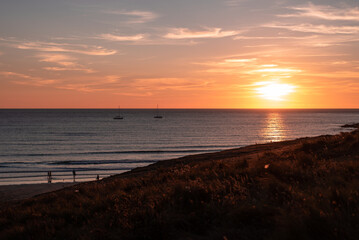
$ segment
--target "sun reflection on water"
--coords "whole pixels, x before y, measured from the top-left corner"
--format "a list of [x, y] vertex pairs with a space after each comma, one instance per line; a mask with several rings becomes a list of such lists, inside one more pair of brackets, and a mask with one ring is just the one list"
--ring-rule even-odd
[[268, 114], [266, 119], [265, 128], [264, 126], [262, 135], [266, 142], [275, 142], [284, 140], [286, 136], [285, 135], [284, 125], [282, 117], [280, 113], [272, 112]]

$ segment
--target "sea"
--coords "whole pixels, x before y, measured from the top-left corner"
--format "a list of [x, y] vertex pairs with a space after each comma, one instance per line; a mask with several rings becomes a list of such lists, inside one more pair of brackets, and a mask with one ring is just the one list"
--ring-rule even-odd
[[40, 183], [48, 183], [48, 175], [51, 171], [51, 182], [73, 182], [90, 181], [125, 172], [137, 167], [141, 167], [167, 159], [172, 159], [188, 155], [220, 151], [255, 144], [265, 143], [328, 134], [334, 134], [352, 130], [340, 128], [343, 124], [359, 122], [359, 109], [277, 110], [211, 109], [160, 109], [159, 114], [164, 118], [153, 118], [158, 113], [153, 109], [121, 109], [122, 119], [112, 119], [118, 114], [116, 109], [0, 109], [0, 185]]

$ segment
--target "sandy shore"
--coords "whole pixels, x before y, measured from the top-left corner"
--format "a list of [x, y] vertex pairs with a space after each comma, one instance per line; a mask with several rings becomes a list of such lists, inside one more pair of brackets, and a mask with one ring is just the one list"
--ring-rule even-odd
[[17, 200], [21, 200], [25, 199], [41, 194], [58, 190], [63, 188], [66, 187], [74, 185], [74, 183], [53, 183], [51, 184], [45, 183], [41, 184], [28, 184], [14, 185], [10, 185], [0, 186], [0, 202], [7, 202]]

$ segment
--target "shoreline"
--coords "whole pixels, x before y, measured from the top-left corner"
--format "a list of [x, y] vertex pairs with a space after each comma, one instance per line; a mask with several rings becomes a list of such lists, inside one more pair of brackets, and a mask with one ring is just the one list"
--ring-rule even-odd
[[[297, 144], [301, 144], [302, 141], [306, 141], [310, 139], [317, 139], [326, 136], [334, 136], [342, 134], [340, 133], [333, 135], [324, 135], [312, 137], [305, 137], [292, 140], [287, 140], [283, 141], [249, 145], [247, 146], [215, 152], [189, 155], [178, 158], [159, 161], [143, 167], [138, 167], [122, 173], [106, 177], [100, 181], [110, 181], [114, 178], [120, 178], [141, 174], [149, 171], [153, 171], [160, 168], [172, 167], [176, 165], [181, 165], [188, 164], [192, 162], [197, 162], [210, 159], [213, 160], [227, 158], [231, 158], [238, 155], [238, 154], [251, 155], [266, 151], [280, 149]], [[82, 182], [64, 182], [46, 183], [24, 184], [18, 184], [0, 185], [0, 203], [6, 203], [28, 199], [42, 194], [49, 193], [65, 188], [78, 185], [91, 183], [95, 181], [84, 181]], [[341, 127], [344, 128], [352, 128], [352, 132], [359, 128], [359, 123], [357, 124], [346, 124]]]
[[80, 183], [78, 183], [41, 183], [37, 184], [29, 184], [7, 185], [1, 185], [0, 188], [0, 204], [5, 203], [27, 199], [38, 195], [63, 189], [63, 188], [75, 185]]

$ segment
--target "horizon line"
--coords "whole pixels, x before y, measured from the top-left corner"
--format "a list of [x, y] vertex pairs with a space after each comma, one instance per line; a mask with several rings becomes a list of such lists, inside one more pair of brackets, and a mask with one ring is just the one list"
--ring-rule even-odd
[[[162, 110], [359, 110], [359, 108], [159, 108]], [[103, 110], [110, 109], [108, 110], [119, 109], [117, 108], [38, 108], [34, 107], [36, 108], [0, 108], [0, 110]], [[156, 109], [156, 107], [152, 108], [121, 108], [121, 110], [145, 110]]]

